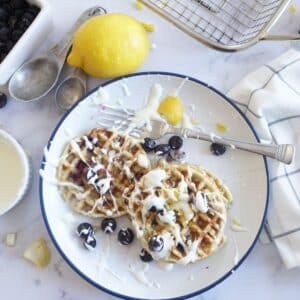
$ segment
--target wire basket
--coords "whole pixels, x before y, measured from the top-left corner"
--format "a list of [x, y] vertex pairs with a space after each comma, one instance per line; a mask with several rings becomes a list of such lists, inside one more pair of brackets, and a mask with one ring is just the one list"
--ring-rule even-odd
[[193, 37], [207, 45], [216, 49], [226, 51], [235, 51], [244, 49], [249, 47], [261, 40], [293, 40], [300, 39], [300, 35], [267, 35], [268, 32], [278, 19], [291, 0], [140, 0], [146, 5], [162, 16]]

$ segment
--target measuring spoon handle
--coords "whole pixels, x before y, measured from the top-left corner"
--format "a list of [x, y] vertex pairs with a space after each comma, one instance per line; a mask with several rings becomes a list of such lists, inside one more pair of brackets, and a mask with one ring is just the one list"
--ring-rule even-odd
[[82, 24], [86, 22], [91, 17], [99, 15], [106, 14], [106, 10], [104, 8], [97, 6], [90, 8], [83, 12], [83, 13], [61, 41], [50, 50], [50, 53], [55, 56], [60, 62], [62, 64], [64, 63], [65, 59], [70, 48], [73, 42], [73, 38], [74, 34]]

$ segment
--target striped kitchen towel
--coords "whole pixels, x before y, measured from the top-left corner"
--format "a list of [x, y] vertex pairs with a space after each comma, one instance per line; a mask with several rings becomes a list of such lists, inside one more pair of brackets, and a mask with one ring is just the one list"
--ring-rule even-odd
[[269, 159], [270, 183], [270, 205], [265, 228], [267, 234], [270, 240], [274, 241], [287, 268], [292, 268], [300, 265], [300, 53], [295, 50], [290, 50], [270, 63], [263, 66], [249, 75], [241, 81], [230, 91], [228, 95], [242, 110], [254, 126], [261, 140], [261, 141], [277, 143], [290, 143], [296, 145], [296, 155], [293, 164], [289, 165], [285, 165]]

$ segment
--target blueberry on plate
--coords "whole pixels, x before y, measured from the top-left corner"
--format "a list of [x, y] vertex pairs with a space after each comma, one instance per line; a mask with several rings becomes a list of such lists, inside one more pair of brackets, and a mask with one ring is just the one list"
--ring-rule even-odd
[[5, 94], [1, 93], [0, 94], [0, 109], [6, 106], [7, 102], [7, 96]]
[[185, 152], [181, 150], [171, 150], [171, 151], [168, 156], [167, 161], [181, 161], [185, 159], [186, 157], [186, 152]]
[[78, 231], [76, 231], [80, 238], [86, 239], [88, 236], [93, 235], [94, 235], [94, 230], [91, 224], [84, 222], [86, 223], [82, 223], [78, 225], [77, 230]]
[[108, 234], [112, 233], [116, 230], [117, 224], [116, 220], [112, 218], [106, 218], [102, 220], [101, 224], [101, 228], [104, 233]]
[[169, 140], [168, 142], [170, 147], [171, 147], [172, 150], [176, 150], [180, 149], [183, 145], [183, 139], [179, 136], [172, 136]]
[[157, 212], [157, 209], [155, 205], [154, 205], [150, 207], [149, 211], [154, 213]]
[[182, 253], [184, 253], [185, 252], [185, 248], [184, 248], [183, 244], [179, 243], [176, 245], [177, 250]]
[[216, 143], [212, 143], [210, 147], [210, 149], [213, 154], [217, 156], [223, 155], [226, 151], [226, 146], [222, 144]]
[[149, 138], [145, 138], [144, 140], [144, 144], [143, 142], [142, 145], [143, 149], [147, 152], [150, 152], [154, 150], [156, 146], [156, 141], [153, 139]]
[[139, 257], [140, 255], [140, 259], [144, 262], [150, 262], [154, 259], [153, 258], [151, 255], [146, 249], [142, 248]]
[[93, 250], [96, 246], [97, 244], [96, 240], [94, 236], [94, 234], [90, 234], [84, 239], [83, 243], [85, 247], [89, 250]]
[[154, 252], [158, 252], [162, 251], [162, 250], [164, 246], [164, 242], [163, 237], [159, 236], [155, 235], [157, 236], [153, 236], [149, 239], [148, 244], [149, 250]]
[[134, 235], [133, 231], [129, 228], [122, 228], [119, 232], [118, 234], [118, 238], [119, 242], [123, 245], [128, 245], [132, 243], [134, 239]]
[[155, 148], [155, 154], [159, 156], [163, 156], [169, 154], [171, 150], [170, 146], [168, 145], [170, 144], [159, 144], [161, 145], [157, 145]]

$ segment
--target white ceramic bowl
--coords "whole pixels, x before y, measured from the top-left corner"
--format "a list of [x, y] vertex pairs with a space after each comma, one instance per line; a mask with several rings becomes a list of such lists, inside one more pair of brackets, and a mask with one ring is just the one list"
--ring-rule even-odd
[[0, 84], [1, 86], [5, 85], [14, 72], [28, 59], [33, 52], [38, 47], [48, 34], [52, 27], [52, 23], [51, 12], [46, 0], [27, 0], [28, 2], [37, 6], [41, 9], [39, 13], [33, 22], [18, 41], [5, 58], [0, 65]]
[[[24, 168], [24, 174], [22, 182], [17, 194], [17, 195], [14, 200], [9, 203], [5, 208], [0, 209], [0, 216], [6, 213], [7, 212], [19, 203], [23, 198], [28, 188], [30, 181], [31, 174], [30, 173], [30, 167], [29, 160], [24, 150], [21, 145], [17, 142], [18, 141], [5, 131], [0, 129], [0, 138], [2, 138], [6, 140], [14, 147], [18, 154], [21, 160], [21, 162]], [[0, 170], [3, 172], [6, 170]]]

